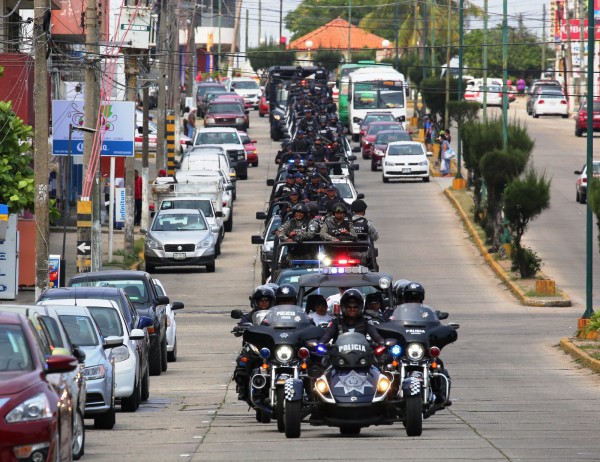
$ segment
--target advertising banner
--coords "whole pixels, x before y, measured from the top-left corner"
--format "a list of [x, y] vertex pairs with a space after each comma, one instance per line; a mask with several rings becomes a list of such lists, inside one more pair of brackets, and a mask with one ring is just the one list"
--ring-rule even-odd
[[[570, 33], [570, 37], [571, 41], [577, 40], [581, 40], [580, 19], [570, 19], [569, 22], [571, 29]], [[563, 41], [568, 40], [567, 25], [563, 22], [560, 29], [560, 36]], [[595, 40], [600, 40], [600, 24], [596, 24], [594, 27], [595, 31]], [[587, 19], [584, 22], [584, 40], [587, 40], [588, 36], [588, 24]]]
[[18, 292], [18, 244], [17, 217], [16, 213], [9, 215], [6, 237], [0, 244], [0, 299], [5, 300], [14, 300]]
[[125, 206], [126, 200], [125, 196], [126, 188], [115, 188], [115, 219], [116, 223], [125, 221]]
[[[101, 149], [101, 156], [134, 157], [135, 119], [135, 103], [130, 101], [111, 102], [111, 103], [102, 107], [101, 113], [104, 136]], [[76, 127], [84, 126], [84, 108], [83, 101], [75, 101], [53, 100], [52, 109], [52, 155], [58, 155], [75, 155], [83, 155], [83, 143], [84, 133], [77, 130], [72, 130], [71, 139], [71, 145], [69, 149], [69, 125]]]

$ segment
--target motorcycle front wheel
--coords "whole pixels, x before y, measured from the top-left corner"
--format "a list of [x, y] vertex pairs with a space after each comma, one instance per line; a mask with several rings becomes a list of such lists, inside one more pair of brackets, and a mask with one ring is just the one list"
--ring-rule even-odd
[[267, 424], [271, 422], [271, 416], [267, 413], [257, 408], [256, 413], [256, 418], [257, 422]]
[[302, 400], [298, 400], [296, 401], [285, 401], [284, 406], [284, 414], [285, 436], [288, 438], [299, 438], [301, 433], [301, 426], [302, 414], [301, 416]]
[[284, 433], [285, 429], [284, 414], [284, 405], [285, 395], [283, 387], [279, 387], [276, 391], [276, 399], [275, 412], [277, 420], [277, 428], [280, 433]]
[[411, 396], [406, 399], [405, 414], [404, 423], [407, 436], [420, 436], [422, 432], [423, 411], [422, 410], [422, 399], [420, 395], [414, 395], [416, 396]]

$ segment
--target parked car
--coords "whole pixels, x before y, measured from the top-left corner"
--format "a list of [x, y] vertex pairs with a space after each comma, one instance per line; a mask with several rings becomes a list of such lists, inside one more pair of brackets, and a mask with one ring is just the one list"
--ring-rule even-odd
[[243, 132], [239, 132], [240, 139], [241, 139], [243, 144], [246, 151], [248, 165], [252, 165], [254, 167], [258, 167], [259, 162], [257, 149], [255, 145], [257, 142], [257, 140], [253, 140], [249, 137], [247, 133]]
[[429, 162], [424, 144], [419, 142], [398, 141], [389, 143], [382, 164], [382, 179], [384, 183], [388, 183], [391, 178], [414, 178], [421, 179], [425, 182], [429, 182]]
[[411, 133], [401, 130], [383, 130], [378, 133], [373, 143], [369, 145], [371, 161], [371, 171], [377, 171], [381, 165], [388, 143], [395, 141], [412, 141]]
[[[167, 331], [168, 353], [168, 360], [171, 362], [177, 362], [177, 330], [176, 315], [175, 311], [183, 309], [185, 305], [181, 302], [173, 302], [168, 305], [166, 310], [167, 316]], [[153, 280], [156, 285], [157, 291], [162, 295], [167, 295], [163, 285], [160, 280], [153, 278]]]
[[537, 94], [534, 99], [532, 113], [533, 118], [537, 118], [541, 115], [559, 115], [564, 118], [568, 118], [568, 103], [566, 97], [560, 92], [548, 92], [544, 91], [544, 92]]
[[265, 96], [261, 96], [259, 103], [258, 112], [259, 110], [259, 117], [264, 117], [264, 116], [269, 114], [270, 106], [269, 108], [269, 103], [266, 98]]
[[393, 121], [374, 121], [369, 124], [366, 128], [365, 132], [362, 136], [360, 144], [361, 144], [362, 157], [366, 159], [370, 157], [371, 150], [371, 146], [374, 142], [378, 133], [384, 130], [404, 130], [404, 129], [401, 123]]
[[[574, 171], [575, 174], [578, 175], [575, 186], [576, 188], [576, 201], [583, 204], [587, 202], [587, 164], [584, 164], [581, 170]], [[593, 167], [593, 177], [600, 178], [600, 161], [593, 161], [592, 165]]]
[[501, 86], [495, 85], [480, 85], [477, 89], [477, 93], [475, 97], [475, 101], [479, 103], [481, 107], [483, 107], [484, 101], [484, 93], [487, 94], [486, 100], [487, 106], [502, 106], [502, 93], [503, 91]]
[[[580, 105], [577, 113], [575, 117], [575, 136], [580, 137], [582, 136], [584, 132], [587, 132], [587, 102], [584, 100]], [[596, 131], [600, 130], [600, 100], [593, 100], [593, 130]]]
[[215, 272], [216, 244], [210, 228], [202, 212], [197, 209], [172, 209], [159, 211], [155, 216], [150, 229], [147, 233], [146, 242], [144, 248], [144, 257], [147, 271], [154, 271], [157, 266], [205, 266], [207, 272]]
[[0, 403], [0, 436], [0, 460], [7, 461], [19, 460], [60, 461], [68, 461], [72, 459], [72, 423], [74, 416], [73, 398], [70, 393], [65, 374], [78, 367], [78, 360], [70, 355], [52, 354], [52, 350], [42, 342], [41, 337], [25, 316], [17, 313], [0, 313]]
[[220, 96], [222, 95], [226, 95], [230, 94], [226, 89], [222, 88], [215, 88], [207, 91], [202, 98], [201, 102], [197, 112], [199, 112], [203, 115], [200, 117], [205, 117], [207, 111], [210, 103]]
[[11, 312], [21, 314], [28, 318], [32, 323], [38, 332], [47, 335], [49, 344], [52, 349], [53, 354], [58, 354], [61, 350], [65, 354], [73, 356], [78, 359], [78, 367], [66, 374], [66, 381], [70, 389], [70, 393], [73, 398], [74, 410], [72, 421], [73, 425], [72, 432], [73, 439], [72, 450], [73, 459], [78, 460], [85, 453], [85, 433], [84, 418], [86, 406], [86, 376], [87, 370], [84, 365], [85, 357], [85, 352], [71, 341], [56, 311], [51, 308], [32, 305], [11, 305], [1, 304], [0, 308], [1, 312]]
[[243, 97], [238, 94], [234, 92], [230, 92], [226, 93], [221, 93], [217, 94], [215, 98], [211, 101], [219, 101], [217, 102], [226, 101], [233, 101], [238, 103], [244, 107], [245, 107], [245, 102]]
[[245, 132], [249, 127], [249, 123], [248, 110], [244, 109], [240, 104], [234, 101], [212, 101], [209, 104], [204, 117], [204, 126], [208, 128], [213, 127], [232, 127]]
[[149, 365], [150, 369], [150, 375], [158, 375], [167, 370], [166, 311], [166, 306], [169, 302], [169, 298], [158, 294], [149, 273], [143, 271], [121, 270], [107, 270], [78, 274], [69, 281], [68, 286], [73, 287], [115, 287], [122, 288], [127, 294], [139, 314], [152, 319], [152, 325], [147, 327], [150, 338]]

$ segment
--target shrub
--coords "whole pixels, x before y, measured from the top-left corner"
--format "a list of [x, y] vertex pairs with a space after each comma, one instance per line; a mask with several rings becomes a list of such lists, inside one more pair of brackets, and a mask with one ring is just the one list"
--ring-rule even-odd
[[534, 277], [540, 269], [542, 265], [542, 261], [532, 249], [527, 247], [517, 249], [513, 244], [512, 253], [512, 264], [511, 269], [520, 273], [521, 278], [527, 278]]

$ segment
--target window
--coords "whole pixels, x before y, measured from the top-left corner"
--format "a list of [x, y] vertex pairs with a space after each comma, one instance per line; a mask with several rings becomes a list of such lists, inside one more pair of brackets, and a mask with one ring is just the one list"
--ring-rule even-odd
[[91, 279], [81, 278], [81, 280], [76, 280], [69, 284], [73, 287], [114, 287], [123, 289], [134, 303], [146, 303], [150, 302], [145, 286], [144, 280], [140, 279], [120, 279], [116, 277], [113, 279]]
[[242, 81], [234, 81], [231, 83], [235, 84], [235, 88], [239, 90], [241, 89], [246, 90], [258, 90], [259, 88], [258, 84], [254, 81], [248, 80], [244, 80]]
[[24, 333], [20, 325], [0, 325], [0, 372], [15, 371], [28, 371], [33, 369], [33, 362]]
[[67, 315], [61, 315], [60, 319], [69, 337], [72, 344], [78, 346], [95, 346], [99, 345], [99, 340], [96, 334], [96, 331], [91, 323], [91, 321], [87, 316]]
[[159, 215], [153, 223], [152, 228], [153, 231], [191, 231], [206, 230], [207, 226], [201, 215], [197, 214], [167, 214], [163, 215]]
[[123, 336], [124, 334], [121, 320], [117, 311], [113, 308], [99, 307], [88, 307], [101, 333], [104, 337], [115, 336]]
[[396, 155], [400, 156], [407, 155], [424, 155], [423, 149], [420, 145], [410, 144], [405, 145], [390, 145], [388, 151], [388, 155]]

